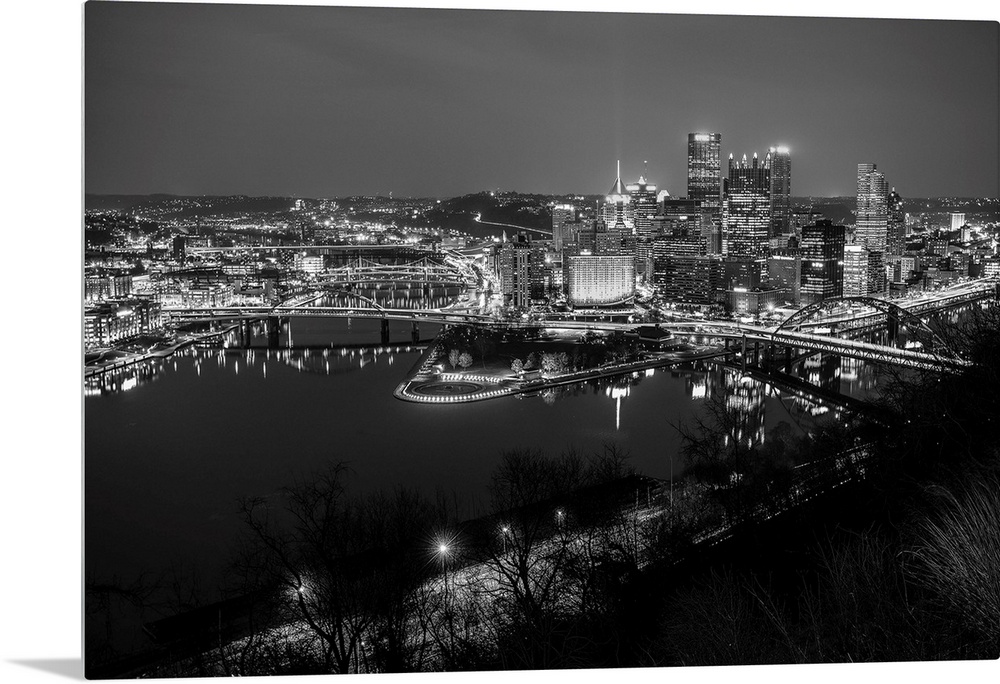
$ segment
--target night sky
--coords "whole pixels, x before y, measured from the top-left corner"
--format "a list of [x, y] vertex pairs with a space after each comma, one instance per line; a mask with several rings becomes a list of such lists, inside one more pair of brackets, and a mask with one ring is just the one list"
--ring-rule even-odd
[[239, 194], [320, 197], [391, 193], [395, 196], [451, 196], [488, 189], [549, 193], [605, 193], [614, 181], [616, 160], [621, 159], [623, 181], [635, 180], [648, 162], [647, 179], [674, 195], [685, 195], [686, 133], [702, 130], [722, 133], [722, 155], [761, 153], [780, 143], [792, 151], [792, 195], [853, 195], [858, 162], [874, 162], [903, 196], [998, 196], [998, 23], [962, 21], [762, 18], [629, 14], [89, 2], [85, 7], [85, 190], [97, 193]]

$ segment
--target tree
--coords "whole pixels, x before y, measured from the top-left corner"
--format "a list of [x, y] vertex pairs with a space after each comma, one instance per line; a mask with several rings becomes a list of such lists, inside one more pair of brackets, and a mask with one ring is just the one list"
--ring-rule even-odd
[[448, 360], [453, 370], [457, 367], [460, 361], [460, 351], [456, 348], [452, 348], [448, 354]]
[[469, 368], [473, 362], [473, 358], [468, 352], [464, 352], [459, 355], [458, 361], [458, 365], [465, 369]]
[[544, 352], [541, 356], [541, 370], [547, 373], [560, 373], [565, 371], [569, 362], [566, 352]]
[[519, 359], [515, 358], [511, 364], [511, 370], [517, 374], [520, 375], [524, 372], [524, 363]]
[[299, 652], [301, 662], [312, 661], [307, 670], [338, 673], [411, 670], [420, 668], [420, 638], [409, 633], [420, 609], [417, 589], [426, 578], [426, 565], [413, 560], [420, 551], [418, 543], [440, 518], [440, 511], [412, 493], [401, 490], [390, 496], [379, 494], [364, 498], [349, 498], [345, 489], [346, 467], [338, 463], [284, 490], [285, 506], [273, 509], [266, 499], [243, 499], [240, 510], [248, 531], [247, 547], [252, 552], [244, 554], [242, 569], [259, 587], [274, 587], [275, 602], [280, 612], [273, 626], [292, 625], [296, 628], [278, 639], [282, 647]]

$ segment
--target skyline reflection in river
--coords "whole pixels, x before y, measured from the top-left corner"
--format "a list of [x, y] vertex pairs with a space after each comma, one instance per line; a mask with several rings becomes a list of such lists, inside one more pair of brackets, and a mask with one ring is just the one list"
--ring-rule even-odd
[[[350, 485], [358, 491], [412, 487], [432, 496], [438, 491], [458, 497], [465, 515], [475, 515], [485, 507], [490, 474], [504, 449], [532, 448], [554, 455], [571, 448], [587, 455], [612, 442], [630, 452], [630, 464], [641, 473], [664, 479], [683, 470], [676, 425], [691, 422], [709, 397], [721, 398], [745, 416], [740, 437], [759, 441], [781, 421], [803, 431], [836, 412], [715, 363], [698, 363], [545, 390], [537, 396], [452, 405], [415, 404], [394, 399], [393, 390], [421, 357], [422, 344], [412, 344], [409, 322], [393, 322], [388, 346], [379, 343], [379, 320], [295, 318], [282, 334], [277, 350], [258, 346], [267, 337], [251, 340], [253, 348], [241, 349], [235, 334], [221, 342], [184, 349], [168, 359], [107, 375], [85, 398], [85, 534], [87, 575], [129, 577], [173, 567], [195, 568], [210, 588], [240, 528], [235, 505], [240, 496], [273, 496], [283, 487], [330, 462], [348, 461], [354, 473]], [[797, 367], [799, 377], [820, 378], [828, 389], [857, 394], [873, 383], [870, 368], [855, 362], [831, 357]], [[421, 326], [421, 337], [432, 338], [438, 326]]]

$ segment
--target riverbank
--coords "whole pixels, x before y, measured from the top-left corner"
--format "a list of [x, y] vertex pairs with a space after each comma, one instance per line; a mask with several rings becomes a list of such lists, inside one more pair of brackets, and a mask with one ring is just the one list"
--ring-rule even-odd
[[652, 358], [551, 375], [543, 373], [538, 377], [527, 378], [512, 371], [485, 370], [444, 372], [435, 368], [433, 360], [438, 356], [440, 344], [428, 350], [417, 366], [416, 372], [397, 387], [393, 394], [399, 399], [416, 403], [449, 404], [483, 401], [508, 396], [531, 394], [550, 388], [595, 379], [615, 377], [685, 362], [711, 359], [728, 354], [727, 350], [715, 347], [705, 347], [679, 351], [659, 352]]
[[[121, 369], [150, 360], [168, 358], [178, 350], [204, 340], [223, 335], [237, 328], [239, 325], [232, 325], [221, 330], [199, 334], [187, 334], [181, 339], [172, 343], [165, 347], [140, 354], [131, 353], [112, 349], [103, 351], [96, 361], [84, 364], [84, 379], [90, 378], [104, 373]], [[113, 354], [115, 356], [104, 362], [105, 357]]]

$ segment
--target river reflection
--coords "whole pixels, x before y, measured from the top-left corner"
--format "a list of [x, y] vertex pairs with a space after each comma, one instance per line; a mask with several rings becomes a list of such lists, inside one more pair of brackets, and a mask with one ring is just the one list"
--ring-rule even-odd
[[636, 471], [664, 479], [682, 471], [677, 426], [697, 420], [709, 400], [719, 399], [742, 417], [734, 438], [759, 443], [781, 422], [805, 432], [841, 411], [829, 398], [834, 390], [861, 398], [874, 386], [875, 376], [865, 364], [834, 358], [810, 357], [792, 366], [790, 375], [819, 389], [784, 389], [780, 384], [713, 362], [695, 362], [543, 390], [537, 395], [452, 405], [417, 404], [394, 399], [393, 390], [421, 360], [426, 343], [436, 335], [440, 326], [421, 325], [421, 342], [413, 343], [410, 322], [391, 322], [389, 344], [380, 342], [380, 321], [308, 318], [292, 318], [281, 334], [278, 348], [268, 348], [266, 334], [241, 341], [237, 332], [180, 350], [169, 358], [89, 378], [85, 401], [85, 536], [87, 572], [99, 577], [127, 577], [171, 567], [198, 568], [205, 585], [211, 587], [240, 528], [235, 501], [244, 496], [271, 496], [298, 478], [335, 461], [350, 463], [354, 491], [414, 487], [430, 495], [437, 491], [456, 494], [467, 516], [484, 509], [491, 473], [504, 449], [533, 448], [554, 455], [570, 448], [587, 455], [612, 442], [628, 451]]

